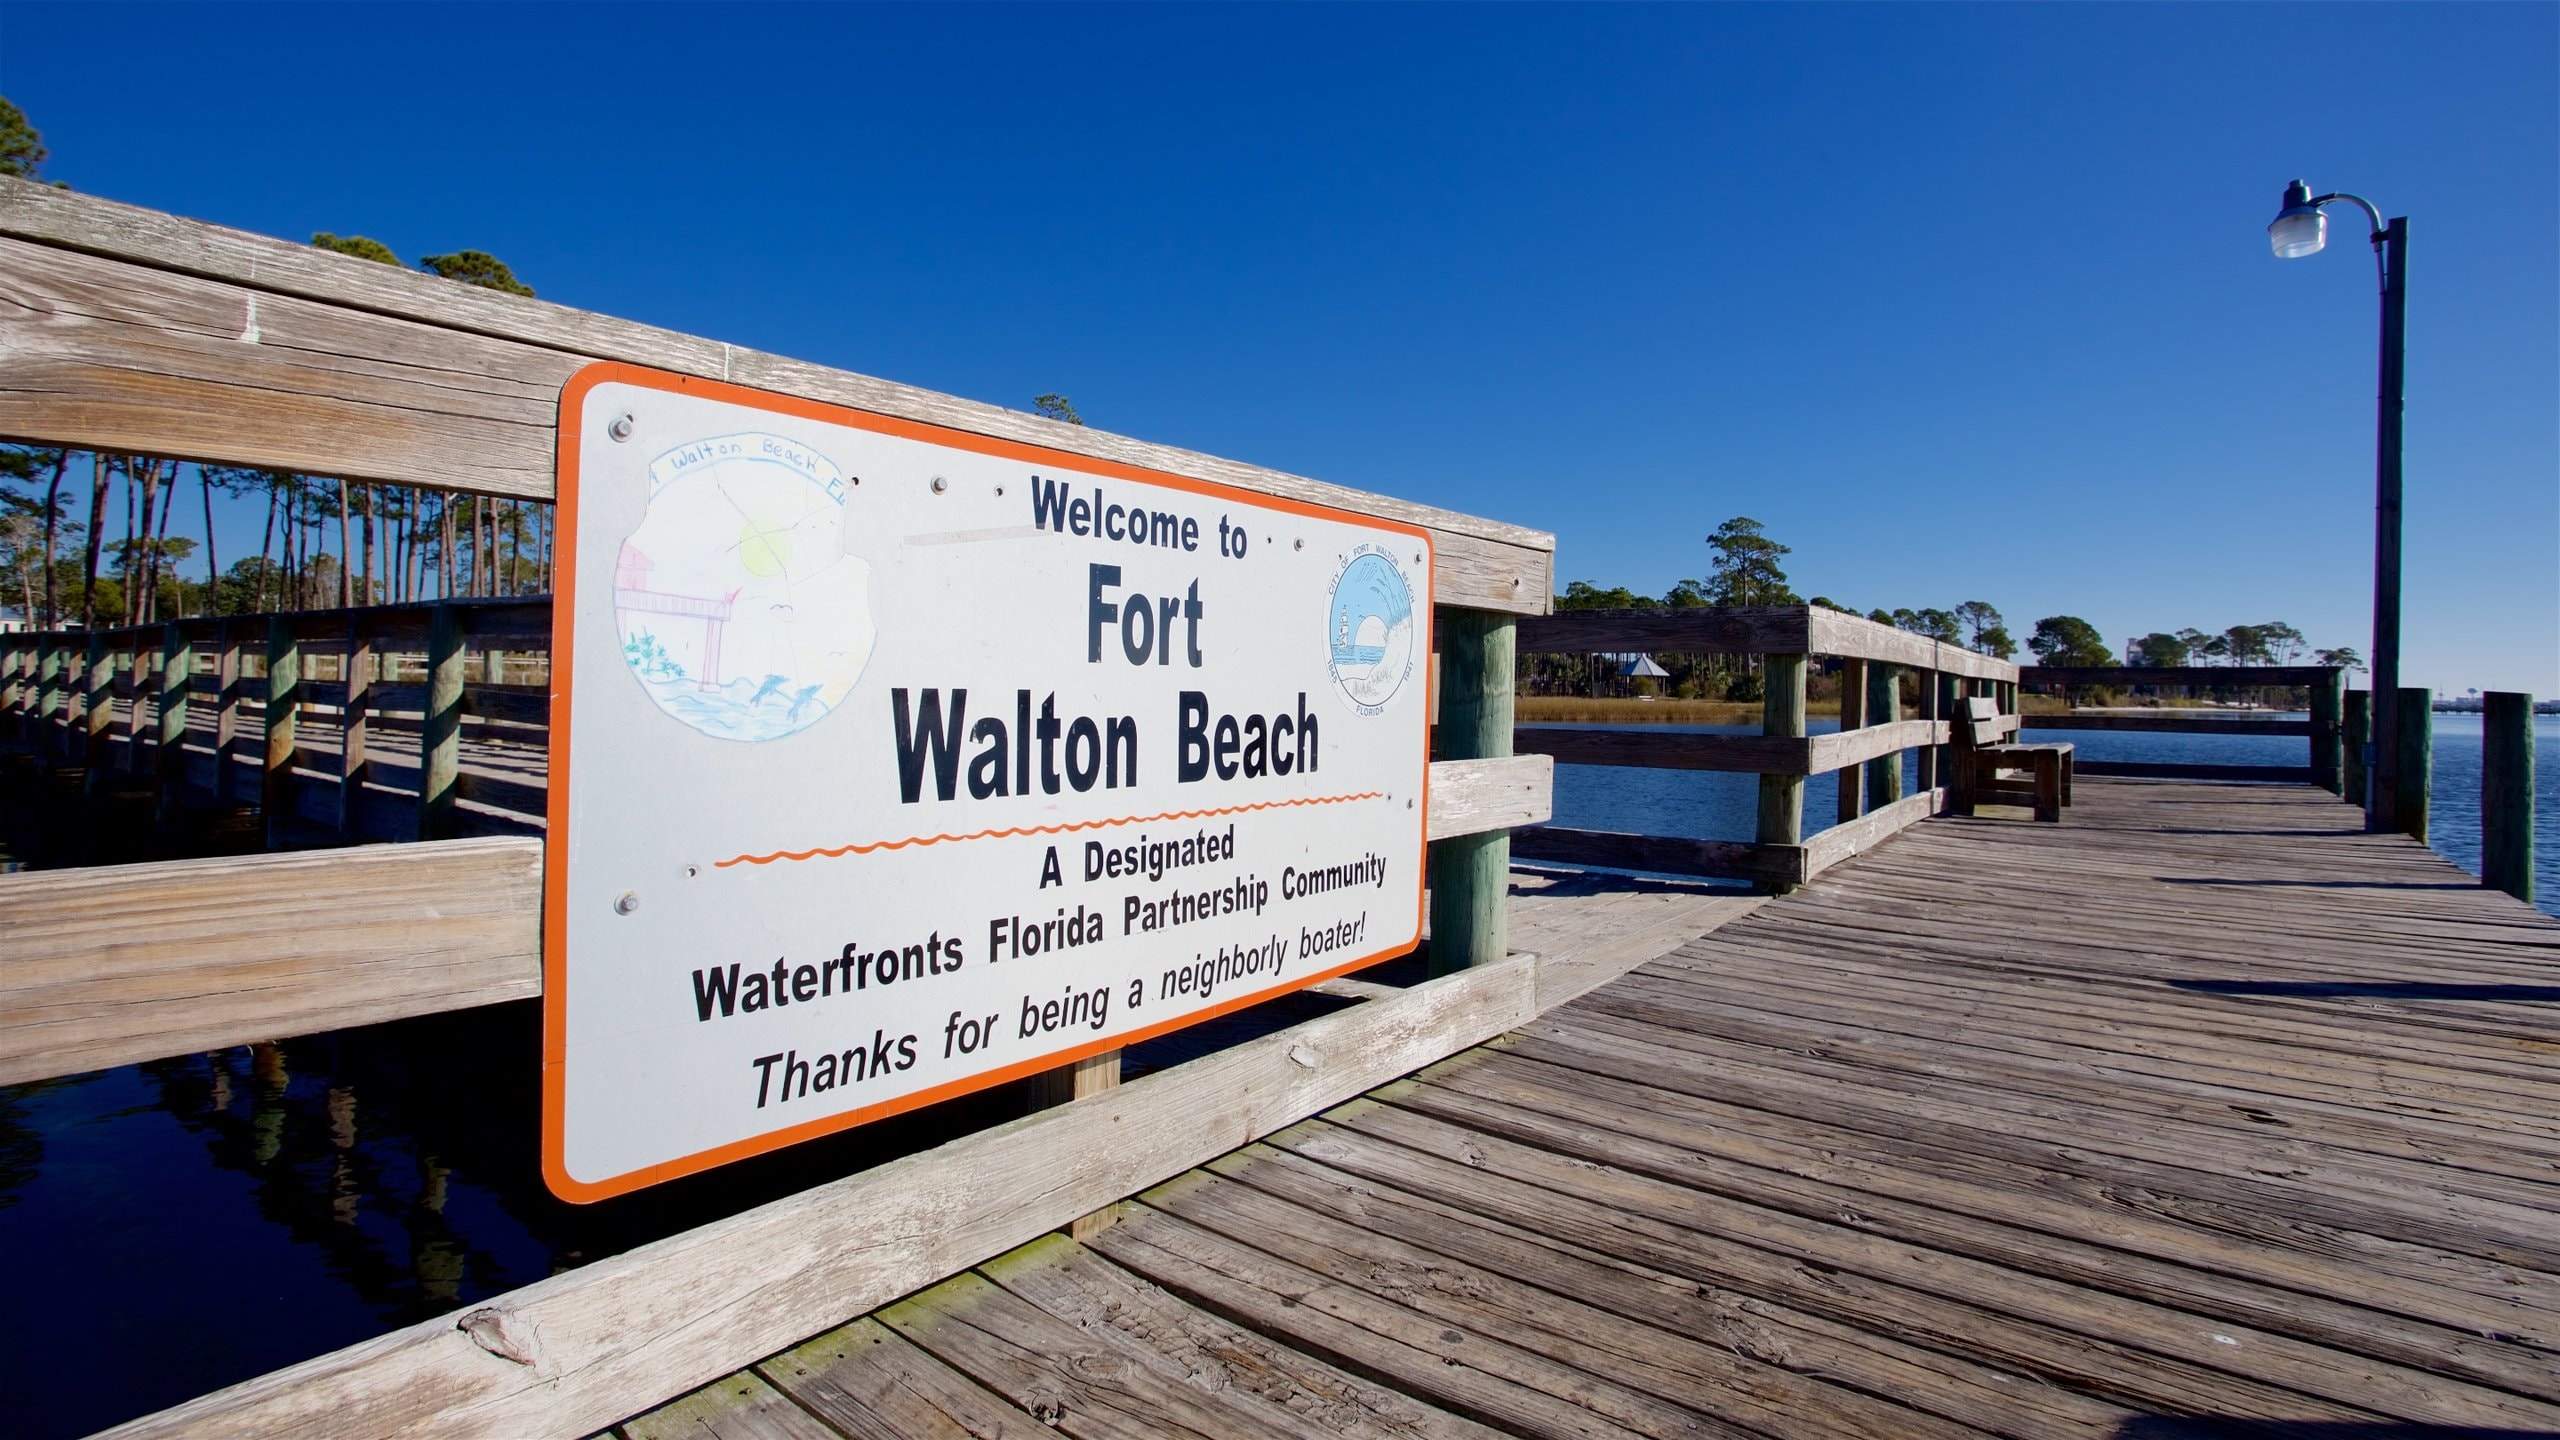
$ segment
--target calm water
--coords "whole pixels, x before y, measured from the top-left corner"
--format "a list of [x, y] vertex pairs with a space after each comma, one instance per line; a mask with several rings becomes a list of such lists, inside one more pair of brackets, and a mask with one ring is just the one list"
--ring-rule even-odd
[[[536, 1171], [538, 1016], [531, 1005], [513, 1005], [0, 1089], [0, 1249], [10, 1280], [0, 1287], [0, 1432], [33, 1438], [79, 1434], [464, 1304], [1019, 1113], [1019, 1098], [1000, 1090], [601, 1205], [575, 1208], [550, 1199]], [[1749, 775], [1560, 766], [1555, 801], [1558, 824], [1706, 838], [1749, 838], [1757, 785]], [[2436, 716], [2435, 847], [2477, 873], [2479, 717]], [[2029, 738], [2069, 738], [2091, 759], [2302, 764], [2305, 742], [2258, 737], [2029, 732]], [[2537, 888], [2543, 908], [2560, 915], [2560, 717], [2537, 719]], [[1807, 830], [1825, 828], [1836, 809], [1835, 779], [1807, 782]], [[1699, 733], [1753, 733], [1747, 727], [1668, 727]]]

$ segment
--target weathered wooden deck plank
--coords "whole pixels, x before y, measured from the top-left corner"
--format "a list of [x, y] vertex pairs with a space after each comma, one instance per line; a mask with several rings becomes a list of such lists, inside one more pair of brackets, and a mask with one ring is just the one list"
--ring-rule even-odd
[[[1529, 1434], [1938, 1433], [2113, 1436], [2219, 1433], [2231, 1423], [2552, 1434], [2560, 1421], [2560, 927], [2399, 837], [2362, 834], [2347, 806], [2310, 789], [2090, 781], [2062, 827], [1981, 818], [1929, 824], [1472, 1050], [1152, 1190], [1085, 1247], [1060, 1239], [989, 1265], [1023, 1295], [1067, 1267], [1098, 1264], [1152, 1298], [1134, 1323], [1101, 1296], [1050, 1317], [1085, 1324], [1231, 1328], [1264, 1349], [1349, 1373], [1430, 1413]], [[1569, 878], [1525, 883], [1514, 904], [1566, 949], [1577, 921], [1615, 966], [1721, 898], [1616, 897]]]

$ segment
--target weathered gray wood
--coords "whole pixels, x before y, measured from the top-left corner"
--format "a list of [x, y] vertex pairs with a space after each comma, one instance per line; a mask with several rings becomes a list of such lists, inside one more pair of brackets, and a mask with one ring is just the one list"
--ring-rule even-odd
[[2481, 808], [2483, 828], [2482, 883], [2531, 905], [2534, 895], [2535, 745], [2532, 696], [2516, 692], [2487, 692], [2482, 696], [2483, 752]]
[[[366, 1435], [584, 1433], [693, 1388], [858, 1313], [888, 1301], [1393, 1077], [1519, 1024], [1534, 1012], [1534, 962], [1523, 956], [1444, 977], [1146, 1077], [1082, 1104], [1046, 1111], [533, 1284], [456, 1316], [427, 1321], [143, 1418], [107, 1433], [125, 1437], [234, 1433], [350, 1440]], [[916, 1196], [985, 1198], [917, 1205]]]
[[[1868, 689], [1865, 660], [1848, 656], [1840, 661], [1838, 702], [1840, 733], [1847, 734], [1865, 726], [1867, 722]], [[1838, 771], [1836, 819], [1844, 824], [1865, 812], [1865, 775], [1863, 766], [1850, 766]]]
[[2313, 735], [2315, 722], [2160, 710], [2136, 715], [2077, 712], [2042, 712], [2021, 716], [2025, 729], [2204, 734], [2221, 734], [2293, 737]]
[[1436, 761], [1430, 766], [1427, 839], [1438, 841], [1456, 836], [1544, 823], [1552, 817], [1553, 760], [1542, 754], [1518, 754], [1480, 759]]
[[11, 179], [0, 182], [0, 297], [41, 321], [11, 328], [11, 372], [24, 380], [0, 393], [0, 434], [85, 447], [289, 468], [359, 479], [547, 499], [553, 493], [556, 398], [567, 377], [592, 360], [619, 360], [1197, 478], [1424, 526], [1434, 531], [1438, 602], [1531, 615], [1552, 604], [1552, 536], [1254, 467], [384, 266], [363, 274], [363, 261]]
[[2432, 776], [2432, 690], [2422, 687], [2403, 687], [2397, 690], [2397, 750], [2396, 829], [2422, 842], [2427, 839], [2430, 816]]
[[[1439, 657], [1438, 716], [1433, 736], [1436, 753], [1445, 760], [1470, 760], [1508, 756], [1513, 746], [1516, 619], [1504, 614], [1443, 608], [1433, 617]], [[1486, 831], [1436, 841], [1429, 846], [1430, 968], [1436, 976], [1500, 961], [1509, 954], [1506, 929], [1510, 845], [1507, 831]]]
[[1848, 859], [1873, 848], [1900, 831], [1940, 812], [1946, 795], [1943, 790], [1929, 790], [1904, 797], [1815, 835], [1805, 844], [1802, 862], [1804, 878], [1811, 878]]
[[173, 623], [164, 627], [158, 691], [156, 740], [154, 764], [159, 813], [165, 820], [174, 808], [177, 788], [182, 780], [185, 741], [190, 719], [190, 699], [193, 687], [194, 652], [181, 628]]
[[1552, 756], [1555, 763], [1630, 766], [1794, 776], [1829, 773], [1905, 748], [1942, 741], [1947, 734], [1945, 724], [1916, 719], [1810, 737], [1769, 734], [1754, 736], [1708, 735], [1667, 731], [1543, 725], [1517, 726], [1513, 745], [1520, 751]]
[[[1890, 664], [1871, 662], [1868, 667], [1865, 727], [1876, 729], [1900, 725], [1900, 669]], [[1881, 753], [1866, 762], [1866, 793], [1868, 809], [1882, 808], [1900, 799], [1904, 792], [1904, 775], [1900, 749]]]
[[2105, 777], [2247, 782], [2277, 784], [2313, 784], [2314, 772], [2307, 766], [2246, 765], [2221, 765], [2077, 760], [2076, 769], [2082, 774]]
[[2368, 690], [2348, 690], [2344, 696], [2343, 799], [2361, 808], [2370, 804], [2369, 779], [2370, 752], [2372, 745], [2372, 693]]
[[[538, 994], [539, 846], [527, 841], [467, 840], [427, 846], [198, 860], [0, 875], [0, 931], [9, 936], [0, 975], [0, 1085], [296, 1034], [306, 1034]], [[352, 910], [369, 923], [347, 923]]]
[[363, 834], [365, 791], [371, 772], [368, 753], [371, 674], [375, 659], [371, 640], [360, 622], [351, 619], [346, 627], [339, 723], [340, 757], [337, 803], [337, 827], [341, 838], [352, 841]]
[[2010, 663], [1822, 607], [1715, 607], [1557, 612], [1525, 622], [1520, 648], [1527, 653], [1619, 653], [1629, 651], [1744, 654], [1822, 654], [1864, 659], [1987, 678], [2010, 678], [2018, 672]]
[[866, 1317], [761, 1363], [755, 1372], [843, 1435], [862, 1440], [990, 1440], [1035, 1423], [1023, 1412], [919, 1349], [878, 1322]]
[[2311, 766], [2315, 777], [2313, 783], [2335, 794], [2343, 793], [2343, 700], [2345, 673], [2341, 668], [2310, 687], [2310, 713]]
[[217, 629], [215, 643], [216, 724], [214, 738], [215, 779], [213, 793], [217, 801], [230, 799], [236, 784], [234, 759], [244, 736], [242, 722], [246, 702], [240, 633], [244, 627], [225, 620]]
[[[1771, 654], [1765, 658], [1763, 738], [1802, 739], [1807, 733], [1807, 658], [1800, 655]], [[1763, 773], [1759, 780], [1755, 837], [1760, 845], [1800, 846], [1803, 839], [1803, 779], [1795, 775]], [[1795, 884], [1783, 881], [1763, 887], [1778, 895], [1790, 892]], [[1808, 770], [1813, 757], [1807, 753]]]
[[93, 632], [87, 638], [81, 681], [82, 698], [80, 763], [85, 769], [84, 786], [91, 796], [104, 793], [108, 753], [107, 741], [113, 719], [114, 658], [102, 634]]
[[297, 735], [302, 696], [302, 657], [299, 640], [283, 617], [269, 617], [267, 630], [264, 711], [265, 736], [261, 804], [267, 845], [271, 850], [287, 844], [294, 812], [294, 770], [300, 757]]
[[452, 834], [461, 776], [460, 749], [465, 657], [463, 612], [450, 605], [439, 605], [431, 613], [427, 658], [425, 707], [420, 732], [420, 776], [417, 833], [422, 840], [442, 839]]
[[838, 1433], [755, 1373], [730, 1376], [619, 1426], [625, 1440], [837, 1440]]
[[1810, 607], [1809, 616], [1813, 652], [1996, 681], [2014, 681], [2021, 671], [2012, 663], [1857, 616], [1821, 607]]
[[1811, 630], [1805, 606], [1560, 611], [1524, 620], [1517, 643], [1522, 653], [1620, 653], [1630, 651], [1733, 654], [1808, 654]]

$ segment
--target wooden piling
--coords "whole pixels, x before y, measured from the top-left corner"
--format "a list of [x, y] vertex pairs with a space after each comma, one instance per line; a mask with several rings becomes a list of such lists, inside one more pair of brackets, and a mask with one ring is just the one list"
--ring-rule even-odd
[[85, 767], [84, 788], [89, 795], [96, 796], [103, 790], [107, 735], [113, 716], [113, 667], [102, 633], [94, 630], [87, 635], [81, 690], [82, 698], [80, 763]]
[[2396, 829], [2422, 842], [2427, 841], [2431, 792], [2432, 730], [2432, 691], [2422, 687], [2400, 687], [2397, 692], [2397, 786], [2395, 802]]
[[288, 616], [278, 615], [269, 617], [266, 644], [265, 742], [261, 800], [267, 848], [276, 850], [286, 844], [294, 811], [294, 767], [297, 756], [297, 728], [301, 696], [301, 651]]
[[340, 720], [342, 746], [338, 798], [337, 826], [341, 839], [352, 843], [360, 837], [365, 785], [369, 767], [367, 744], [373, 647], [360, 611], [351, 611], [342, 666], [344, 678], [344, 699]]
[[[1806, 685], [1808, 657], [1801, 654], [1772, 654], [1764, 657], [1764, 736], [1802, 738], [1807, 734], [1807, 704]], [[1804, 776], [1762, 773], [1758, 778], [1757, 842], [1762, 845], [1802, 845]], [[1768, 893], [1785, 894], [1798, 887], [1781, 882], [1762, 886]]]
[[2372, 738], [2372, 696], [2370, 690], [2347, 690], [2344, 695], [2343, 718], [2343, 783], [2341, 793], [2343, 799], [2362, 808], [2370, 805], [2369, 779]]
[[[1440, 683], [1435, 740], [1439, 758], [1453, 760], [1497, 758], [1512, 754], [1517, 625], [1513, 615], [1452, 608], [1438, 612]], [[1430, 971], [1436, 976], [1506, 959], [1510, 840], [1505, 830], [1439, 840], [1429, 846]]]
[[217, 803], [228, 799], [236, 792], [235, 758], [240, 737], [244, 702], [239, 628], [227, 620], [217, 627], [214, 677], [216, 696], [214, 751], [215, 765], [212, 792]]
[[431, 612], [425, 679], [426, 695], [421, 725], [420, 786], [418, 836], [420, 840], [450, 838], [454, 833], [455, 806], [458, 795], [461, 711], [464, 687], [464, 615], [456, 606], [436, 605]]
[[2532, 696], [2515, 692], [2488, 692], [2483, 695], [2483, 761], [2481, 807], [2483, 830], [2483, 884], [2531, 904], [2534, 897], [2533, 854], [2534, 844], [2535, 758]]
[[[1872, 725], [1892, 725], [1900, 718], [1900, 666], [1878, 662], [1868, 665], [1865, 723]], [[1904, 793], [1904, 773], [1901, 752], [1895, 751], [1866, 761], [1867, 810], [1872, 811], [1902, 798]]]
[[2311, 762], [2314, 784], [2334, 794], [2344, 794], [2343, 777], [2344, 770], [2342, 724], [2344, 674], [2343, 670], [2331, 670], [2325, 683], [2310, 686]]
[[64, 652], [59, 640], [47, 640], [40, 650], [37, 689], [38, 753], [48, 753], [55, 749], [60, 718], [64, 707]]
[[157, 802], [159, 815], [166, 820], [178, 807], [178, 798], [184, 782], [184, 744], [188, 728], [194, 665], [194, 651], [181, 626], [173, 621], [163, 627], [160, 671], [156, 754]]
[[[1840, 660], [1839, 685], [1839, 725], [1842, 732], [1864, 727], [1867, 695], [1867, 662], [1859, 658], [1845, 657]], [[1835, 772], [1838, 786], [1837, 820], [1842, 823], [1857, 819], [1864, 813], [1863, 796], [1864, 767], [1852, 764]]]
[[25, 702], [27, 698], [27, 685], [22, 671], [30, 651], [26, 643], [14, 640], [0, 642], [0, 714], [8, 717], [8, 733], [12, 739], [22, 738], [25, 728]]

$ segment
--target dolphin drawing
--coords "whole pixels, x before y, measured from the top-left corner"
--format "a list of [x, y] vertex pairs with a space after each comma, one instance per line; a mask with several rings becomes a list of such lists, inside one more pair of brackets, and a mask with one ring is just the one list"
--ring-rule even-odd
[[787, 677], [777, 674], [769, 674], [765, 679], [760, 689], [753, 694], [747, 704], [750, 709], [757, 708], [765, 698], [779, 693], [787, 682]]
[[785, 718], [786, 722], [796, 721], [804, 708], [810, 704], [823, 687], [823, 683], [809, 685], [798, 692], [787, 709]]

